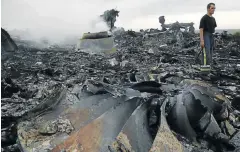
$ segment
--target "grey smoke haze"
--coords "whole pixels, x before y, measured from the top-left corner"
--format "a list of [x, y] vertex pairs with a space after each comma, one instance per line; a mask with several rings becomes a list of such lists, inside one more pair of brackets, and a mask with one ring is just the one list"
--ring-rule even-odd
[[[136, 29], [147, 28], [160, 28], [158, 21], [158, 16], [165, 15], [167, 23], [178, 21], [181, 22], [189, 22], [193, 21], [195, 24], [195, 28], [198, 29], [199, 21], [202, 15], [206, 14], [206, 5], [211, 1], [205, 0], [199, 1], [195, 0], [117, 0], [40, 0], [2, 0], [2, 27], [10, 30], [15, 29], [28, 29], [32, 36], [31, 38], [36, 39], [44, 36], [53, 40], [58, 41], [63, 39], [67, 36], [78, 36], [80, 37], [83, 32], [95, 32], [105, 30], [107, 29], [106, 25], [96, 17], [102, 14], [106, 9], [116, 8], [121, 11], [117, 20], [116, 25], [126, 28]], [[219, 29], [223, 29], [240, 28], [240, 20], [238, 19], [240, 15], [240, 0], [234, 0], [228, 1], [224, 0], [215, 0], [216, 6], [216, 10], [215, 17], [217, 21]]]

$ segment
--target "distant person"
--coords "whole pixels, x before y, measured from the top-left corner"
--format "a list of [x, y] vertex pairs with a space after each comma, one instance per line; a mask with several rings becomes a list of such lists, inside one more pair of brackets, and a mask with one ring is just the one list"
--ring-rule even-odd
[[217, 26], [215, 19], [212, 15], [213, 15], [216, 8], [214, 3], [209, 3], [207, 6], [207, 14], [202, 17], [200, 21], [200, 27], [199, 25], [200, 33], [200, 40], [201, 48], [203, 49], [202, 54], [202, 65], [201, 70], [205, 68], [207, 70], [205, 71], [210, 70], [210, 66], [212, 63], [212, 58], [214, 43], [214, 39], [213, 34], [215, 31], [215, 29]]

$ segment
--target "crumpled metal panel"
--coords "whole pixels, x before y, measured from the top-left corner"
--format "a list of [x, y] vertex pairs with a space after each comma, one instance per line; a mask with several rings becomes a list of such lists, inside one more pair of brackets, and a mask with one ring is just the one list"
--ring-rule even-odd
[[[212, 86], [204, 82], [196, 80], [184, 80], [181, 84], [183, 87], [182, 92], [177, 95], [176, 104], [172, 108], [168, 116], [169, 124], [173, 130], [177, 132], [191, 140], [194, 141], [196, 140], [196, 133], [195, 129], [200, 127], [204, 132], [206, 127], [201, 127], [200, 121], [206, 113], [210, 113], [214, 115], [214, 120], [224, 120], [228, 117], [228, 112], [227, 107], [228, 109], [229, 100], [221, 94], [219, 90]], [[219, 133], [219, 129], [216, 124], [215, 127], [214, 133]], [[207, 119], [208, 120], [207, 124], [209, 124], [209, 121], [213, 121], [213, 120]]]
[[58, 119], [63, 122], [58, 122], [58, 120], [56, 120], [52, 122], [48, 120], [42, 119], [42, 115], [46, 115], [49, 111], [53, 110], [54, 111], [56, 106], [62, 102], [66, 97], [66, 88], [64, 87], [60, 84], [54, 86], [53, 93], [48, 97], [40, 104], [29, 112], [23, 116], [23, 120], [18, 125], [17, 130], [18, 137], [18, 141], [21, 146], [21, 149], [26, 152], [37, 151], [38, 147], [41, 149], [43, 148], [38, 146], [40, 145], [40, 146], [50, 142], [51, 139], [55, 138], [55, 133], [57, 132], [57, 128], [56, 127], [57, 123], [60, 123], [65, 124], [71, 131], [72, 127], [71, 124], [65, 119]]
[[196, 133], [192, 127], [189, 120], [186, 107], [184, 104], [184, 96], [183, 94], [179, 94], [177, 97], [177, 101], [175, 105], [169, 115], [168, 118], [170, 125], [172, 128], [172, 129], [185, 136], [191, 140], [193, 141], [196, 140]]
[[[147, 112], [150, 105], [149, 101], [142, 103], [141, 91], [146, 92], [153, 90], [160, 89], [161, 85], [154, 81], [147, 81], [133, 84], [130, 88], [123, 87], [92, 80], [87, 80], [79, 90], [75, 88], [73, 92], [68, 92], [64, 97], [60, 89], [50, 96], [51, 104], [44, 104], [35, 109], [38, 117], [21, 122], [18, 126], [18, 141], [24, 151], [52, 151], [56, 152], [61, 151], [79, 151], [88, 152], [109, 151], [113, 152], [118, 151], [145, 151], [182, 152], [187, 150], [174, 135], [171, 130], [172, 129], [190, 139], [195, 140], [196, 134], [194, 129], [199, 125], [200, 118], [203, 120], [200, 125], [204, 128], [208, 122], [205, 122], [204, 115], [207, 112], [212, 112], [218, 107], [217, 111], [224, 112], [220, 107], [226, 102], [223, 98], [214, 99], [215, 95], [219, 95], [218, 90], [211, 90], [211, 86], [199, 81], [186, 81], [180, 85], [184, 86], [181, 93], [171, 99], [167, 98], [164, 102], [161, 107], [160, 125], [155, 140], [149, 133]], [[211, 126], [203, 133], [209, 133], [209, 128], [211, 135], [215, 132], [214, 125]], [[172, 107], [167, 109], [168, 112], [167, 123], [165, 109], [166, 103], [170, 103]], [[30, 118], [34, 111], [27, 116]], [[55, 102], [54, 98], [58, 99]], [[55, 93], [58, 92], [60, 96]]]
[[165, 109], [167, 100], [165, 100], [161, 107], [161, 117], [160, 126], [158, 130], [157, 134], [155, 138], [152, 146], [149, 152], [181, 152], [185, 151], [184, 147], [183, 146], [173, 134], [168, 125], [165, 115]]
[[111, 151], [123, 151], [140, 152], [144, 152], [149, 151], [152, 145], [153, 141], [153, 140], [148, 129], [148, 122], [147, 113], [149, 109], [150, 102], [146, 102], [142, 104], [135, 110], [127, 121], [120, 133], [118, 135], [115, 142], [113, 142]]
[[55, 146], [61, 143], [81, 128], [100, 116], [111, 108], [116, 106], [122, 103], [128, 99], [124, 96], [113, 97], [113, 95], [109, 93], [95, 95], [86, 93], [83, 89], [79, 100], [76, 95], [69, 93], [56, 105], [54, 105], [53, 110], [48, 111], [47, 113], [43, 113], [41, 116], [25, 121], [21, 122], [18, 126], [18, 134], [19, 142], [21, 146], [24, 151], [28, 151], [49, 150], [53, 149]]
[[112, 108], [107, 111], [102, 115], [93, 121], [76, 132], [74, 133], [62, 143], [56, 146], [52, 151], [54, 152], [58, 152], [62, 150], [65, 150], [70, 152], [74, 151], [91, 152], [100, 152], [98, 151], [104, 152], [109, 150], [108, 145], [112, 145], [111, 144], [117, 136], [121, 130], [123, 126], [132, 113], [137, 107], [139, 104], [139, 98], [133, 98], [117, 106]]
[[94, 38], [89, 39], [85, 39], [86, 36], [83, 36], [83, 38], [79, 40], [78, 44], [77, 45], [77, 49], [83, 52], [86, 52], [92, 54], [111, 54], [116, 52], [116, 48], [114, 44], [114, 40], [113, 37], [109, 37], [93, 39]]
[[215, 87], [210, 84], [203, 81], [198, 80], [186, 79], [184, 80], [179, 84], [184, 88], [187, 88], [192, 87], [198, 89], [203, 94], [205, 94], [212, 97], [216, 102], [222, 103], [227, 102], [225, 103], [230, 103], [229, 99], [221, 93], [219, 89]]

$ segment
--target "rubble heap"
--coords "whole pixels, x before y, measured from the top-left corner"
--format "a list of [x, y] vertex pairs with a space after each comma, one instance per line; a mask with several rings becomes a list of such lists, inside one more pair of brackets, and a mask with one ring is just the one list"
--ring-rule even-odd
[[[210, 83], [219, 89], [221, 93], [225, 95], [229, 101], [231, 107], [235, 110], [239, 110], [240, 92], [240, 48], [239, 43], [236, 38], [230, 35], [227, 38], [221, 35], [216, 35], [216, 39], [218, 43], [214, 56], [213, 71], [208, 75], [202, 75], [197, 68], [196, 59], [199, 49], [199, 39], [198, 35], [187, 31], [181, 31], [181, 38], [176, 37], [174, 30], [170, 28], [165, 31], [154, 29], [142, 30], [138, 32], [134, 31], [123, 31], [119, 34], [113, 35], [117, 50], [117, 52], [109, 55], [90, 54], [83, 52], [75, 51], [74, 46], [70, 47], [53, 47], [46, 49], [40, 49], [18, 40], [18, 51], [11, 53], [2, 51], [2, 65], [1, 69], [2, 75], [1, 79], [2, 95], [1, 101], [2, 111], [2, 141], [2, 151], [17, 151], [18, 147], [16, 143], [17, 135], [16, 125], [22, 118], [33, 118], [45, 107], [53, 107], [58, 103], [44, 104], [57, 91], [56, 86], [60, 86], [68, 92], [79, 92], [79, 88], [83, 86], [88, 79], [120, 87], [127, 86], [131, 83], [153, 80], [163, 85], [162, 94], [157, 94], [156, 98], [162, 103], [167, 97], [174, 96], [178, 93], [177, 85], [184, 79], [202, 80], [206, 83]], [[209, 143], [204, 140], [200, 141], [201, 145], [195, 146], [187, 139], [176, 132], [172, 133], [183, 143], [188, 150], [197, 151], [205, 150], [209, 147], [213, 152], [219, 149], [215, 145], [209, 146]], [[239, 137], [239, 112], [231, 120], [235, 125], [226, 123], [222, 124], [231, 139], [236, 141]], [[147, 118], [151, 120], [149, 125], [151, 130], [152, 136], [156, 136], [158, 127], [156, 122], [159, 118], [159, 101], [151, 106], [153, 108]], [[54, 121], [53, 125], [61, 124], [63, 129], [59, 130], [68, 130], [68, 133], [72, 131], [72, 126], [68, 123], [64, 124], [67, 120], [60, 119]], [[53, 130], [47, 132], [51, 134], [59, 129], [54, 127]], [[149, 100], [149, 95], [145, 94], [144, 98]], [[68, 98], [76, 98], [69, 95]], [[40, 133], [46, 133], [45, 129]], [[240, 147], [234, 141], [235, 146]], [[38, 109], [41, 104], [43, 108]], [[225, 151], [224, 147], [220, 150]], [[166, 121], [171, 122], [171, 120]]]

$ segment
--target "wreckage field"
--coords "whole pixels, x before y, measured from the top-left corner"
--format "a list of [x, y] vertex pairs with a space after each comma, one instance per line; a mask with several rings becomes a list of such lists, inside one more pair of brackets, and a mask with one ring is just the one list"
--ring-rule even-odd
[[[1, 55], [2, 65], [1, 70], [2, 74], [1, 81], [2, 95], [1, 99], [2, 145], [2, 151], [48, 151], [58, 152], [63, 151], [108, 151], [112, 152], [131, 151], [139, 152], [154, 151], [174, 152], [179, 151], [199, 152], [240, 151], [240, 51], [240, 38], [226, 33], [215, 34], [216, 46], [214, 52], [212, 70], [208, 73], [199, 72], [199, 35], [188, 31], [177, 31], [171, 30], [161, 31], [157, 29], [142, 30], [139, 32], [114, 29], [111, 36], [105, 37], [105, 41], [99, 40], [102, 38], [95, 37], [96, 39], [90, 37], [83, 39], [79, 47], [71, 46], [57, 46], [41, 49], [23, 40], [13, 38], [17, 45], [18, 49], [14, 51], [3, 50]], [[98, 47], [92, 47], [91, 50], [80, 47], [84, 45], [91, 46], [92, 41], [96, 45], [102, 45], [103, 51], [97, 51]]]

